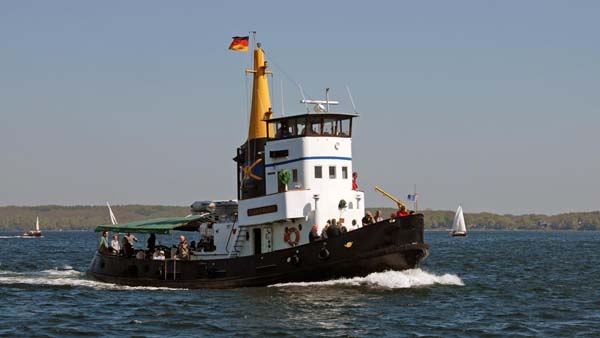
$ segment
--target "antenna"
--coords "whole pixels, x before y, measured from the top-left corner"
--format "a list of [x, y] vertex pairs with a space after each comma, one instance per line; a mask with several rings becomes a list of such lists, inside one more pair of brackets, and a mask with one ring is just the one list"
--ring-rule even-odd
[[300, 83], [297, 84], [301, 93], [303, 100], [300, 102], [305, 104], [305, 107], [308, 114], [309, 111], [308, 102], [305, 101], [307, 101], [305, 95], [303, 91], [303, 89]]
[[281, 115], [284, 116], [284, 111], [285, 113], [284, 106], [284, 101], [283, 86], [283, 82], [284, 81], [280, 80], [280, 85], [281, 103]]
[[349, 87], [350, 86], [346, 85], [346, 89], [353, 108], [354, 113], [358, 114], [353, 98]]
[[329, 112], [330, 108], [329, 94], [330, 88], [326, 88], [326, 111]]

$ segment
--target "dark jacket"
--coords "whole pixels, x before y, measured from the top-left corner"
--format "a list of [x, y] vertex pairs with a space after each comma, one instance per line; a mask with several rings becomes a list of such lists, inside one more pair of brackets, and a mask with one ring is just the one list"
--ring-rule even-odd
[[155, 248], [156, 241], [156, 237], [154, 233], [152, 233], [149, 237], [147, 241], [148, 248], [150, 252], [153, 252]]
[[327, 230], [327, 238], [329, 238], [329, 239], [337, 237], [341, 235], [341, 231], [339, 227], [336, 225], [331, 225]]

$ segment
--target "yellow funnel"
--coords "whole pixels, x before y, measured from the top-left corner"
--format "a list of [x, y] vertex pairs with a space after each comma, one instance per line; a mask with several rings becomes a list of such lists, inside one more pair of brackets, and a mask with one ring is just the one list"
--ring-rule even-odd
[[264, 53], [260, 46], [254, 50], [254, 69], [245, 71], [254, 74], [251, 113], [250, 118], [248, 140], [253, 140], [267, 137], [267, 125], [264, 120], [270, 119], [272, 114], [269, 90], [268, 85], [267, 75], [272, 73], [267, 70], [267, 63], [265, 60]]

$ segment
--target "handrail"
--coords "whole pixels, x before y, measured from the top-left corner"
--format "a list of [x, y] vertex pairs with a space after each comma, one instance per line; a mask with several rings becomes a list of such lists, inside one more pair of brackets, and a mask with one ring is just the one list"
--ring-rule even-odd
[[[228, 247], [233, 231], [234, 228], [238, 219], [236, 216], [234, 223], [233, 221], [231, 232], [230, 230], [228, 238], [225, 248], [225, 249], [227, 253], [230, 253], [228, 249]], [[239, 234], [238, 235], [239, 237]]]

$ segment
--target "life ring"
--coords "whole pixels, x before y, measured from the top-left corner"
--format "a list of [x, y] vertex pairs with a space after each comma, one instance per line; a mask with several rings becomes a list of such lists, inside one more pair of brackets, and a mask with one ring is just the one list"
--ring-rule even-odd
[[319, 251], [318, 256], [320, 259], [324, 260], [329, 258], [330, 254], [329, 250], [326, 248], [324, 247]]
[[[289, 245], [291, 246], [295, 246], [299, 243], [300, 237], [300, 231], [294, 227], [290, 227], [292, 228], [286, 228], [283, 240]], [[292, 234], [294, 235], [292, 241]]]

